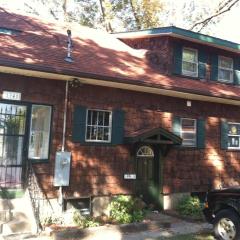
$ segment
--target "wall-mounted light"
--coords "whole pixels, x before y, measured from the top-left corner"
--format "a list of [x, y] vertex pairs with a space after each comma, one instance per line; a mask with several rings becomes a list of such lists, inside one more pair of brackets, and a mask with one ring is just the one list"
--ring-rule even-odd
[[187, 107], [191, 107], [192, 103], [190, 100], [187, 100]]

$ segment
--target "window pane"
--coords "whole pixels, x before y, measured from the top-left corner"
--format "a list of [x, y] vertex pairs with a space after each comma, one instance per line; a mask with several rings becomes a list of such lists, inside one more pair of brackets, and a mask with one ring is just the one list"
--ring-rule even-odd
[[235, 136], [229, 136], [228, 139], [228, 147], [237, 148], [239, 148], [239, 137]]
[[183, 60], [185, 61], [192, 62], [196, 62], [197, 60], [197, 56], [196, 51], [189, 49], [183, 49]]
[[111, 126], [109, 125], [110, 123], [110, 113], [109, 112], [105, 112], [104, 121], [104, 126]]
[[104, 118], [104, 112], [100, 111], [99, 111], [99, 117], [98, 122], [98, 126], [103, 126]]
[[98, 123], [98, 112], [96, 111], [89, 111], [92, 115], [92, 125], [97, 125]]
[[195, 72], [193, 73], [197, 72], [197, 64], [196, 63], [186, 62], [184, 60], [183, 65], [183, 71], [184, 71]]
[[233, 65], [233, 60], [232, 59], [224, 58], [220, 58], [220, 59], [219, 63], [220, 67], [226, 68], [230, 68], [231, 69]]
[[224, 80], [232, 81], [232, 71], [231, 70], [219, 69], [219, 79]]
[[31, 122], [30, 136], [29, 143], [29, 158], [40, 159], [46, 159], [48, 158], [49, 148], [50, 126], [51, 116], [51, 107], [47, 106], [37, 105], [32, 105]]
[[104, 140], [107, 141], [110, 139], [109, 132], [109, 128], [104, 128]]
[[195, 120], [191, 119], [182, 119], [182, 131], [195, 131]]
[[92, 112], [90, 111], [88, 111], [87, 117], [88, 115], [87, 123], [88, 125], [92, 125], [92, 119], [91, 121], [92, 117]]
[[228, 124], [228, 134], [233, 135], [240, 135], [240, 124]]
[[104, 140], [104, 128], [102, 127], [98, 127], [98, 140]]

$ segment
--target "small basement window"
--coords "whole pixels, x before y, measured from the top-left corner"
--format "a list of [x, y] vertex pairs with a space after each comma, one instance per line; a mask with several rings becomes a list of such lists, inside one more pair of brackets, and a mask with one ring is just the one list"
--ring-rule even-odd
[[90, 215], [91, 213], [91, 197], [83, 197], [81, 198], [68, 198], [64, 199], [64, 211], [73, 211], [78, 210], [81, 214], [82, 215]]
[[232, 83], [233, 81], [233, 60], [232, 58], [222, 57], [224, 56], [219, 56], [218, 62], [219, 60], [218, 69], [218, 80], [222, 82]]
[[86, 142], [111, 142], [112, 119], [112, 113], [111, 111], [97, 110], [87, 110], [87, 115], [86, 134], [85, 138]]
[[182, 74], [187, 76], [196, 77], [198, 76], [198, 51], [195, 49], [187, 48], [183, 48], [182, 57]]

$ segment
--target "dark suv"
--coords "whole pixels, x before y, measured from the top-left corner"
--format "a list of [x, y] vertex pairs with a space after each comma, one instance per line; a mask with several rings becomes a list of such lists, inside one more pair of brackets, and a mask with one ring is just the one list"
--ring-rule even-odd
[[205, 216], [206, 220], [214, 226], [214, 232], [217, 239], [226, 240], [231, 240], [240, 239], [240, 187], [231, 187], [233, 188], [228, 188], [217, 190], [213, 190], [207, 193], [203, 212]]

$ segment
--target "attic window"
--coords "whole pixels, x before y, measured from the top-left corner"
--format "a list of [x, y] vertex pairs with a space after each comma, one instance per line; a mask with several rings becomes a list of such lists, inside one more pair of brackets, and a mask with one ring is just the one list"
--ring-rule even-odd
[[0, 34], [11, 35], [17, 35], [21, 32], [18, 30], [12, 29], [0, 27]]

